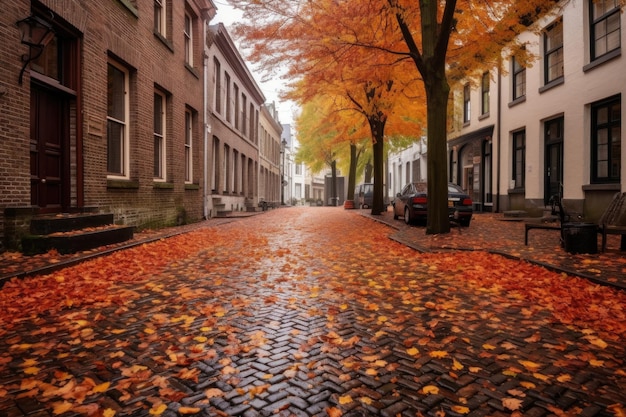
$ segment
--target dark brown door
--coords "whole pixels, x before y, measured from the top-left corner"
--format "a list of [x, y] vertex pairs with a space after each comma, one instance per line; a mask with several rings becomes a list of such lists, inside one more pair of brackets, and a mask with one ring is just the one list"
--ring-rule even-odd
[[546, 162], [544, 194], [544, 203], [548, 205], [552, 196], [557, 196], [562, 199], [563, 173], [563, 118], [559, 118], [545, 123], [545, 147]]
[[68, 100], [62, 93], [33, 84], [31, 86], [31, 130], [30, 153], [31, 187], [31, 204], [38, 207], [44, 212], [59, 212], [69, 207], [68, 129], [69, 121]]

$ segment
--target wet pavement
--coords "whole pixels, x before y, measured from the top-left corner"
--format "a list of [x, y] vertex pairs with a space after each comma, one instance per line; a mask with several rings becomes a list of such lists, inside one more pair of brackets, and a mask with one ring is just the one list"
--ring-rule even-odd
[[[623, 284], [626, 262], [618, 250], [592, 255], [570, 255], [559, 249], [557, 232], [533, 230], [528, 248], [523, 245], [523, 224], [504, 221], [496, 215], [476, 215], [472, 225], [443, 236], [425, 236], [423, 228], [406, 226], [388, 213], [373, 217], [365, 211], [330, 208], [297, 207], [273, 210], [249, 218], [221, 219], [164, 231], [138, 234], [131, 246], [106, 248], [72, 256], [4, 257], [0, 275], [38, 275], [6, 281], [0, 293], [0, 416], [154, 415], [253, 416], [560, 416], [623, 416], [626, 393], [625, 311], [626, 295], [618, 287]], [[550, 271], [570, 269], [588, 280]]]

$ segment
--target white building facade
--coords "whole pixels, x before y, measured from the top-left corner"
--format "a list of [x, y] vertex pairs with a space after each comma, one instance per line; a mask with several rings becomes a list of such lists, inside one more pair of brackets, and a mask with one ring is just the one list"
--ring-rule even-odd
[[491, 211], [522, 210], [532, 213], [542, 211], [552, 195], [560, 195], [569, 211], [583, 215], [586, 220], [595, 221], [616, 192], [626, 190], [621, 175], [626, 162], [626, 147], [622, 146], [624, 112], [622, 102], [626, 88], [626, 59], [621, 54], [621, 44], [625, 42], [626, 31], [621, 29], [623, 18], [618, 0], [584, 0], [559, 2], [553, 13], [535, 23], [535, 27], [519, 37], [536, 59], [531, 65], [521, 66], [513, 57], [503, 54], [506, 71], [492, 70], [483, 74], [479, 82], [461, 85], [453, 91], [449, 128], [449, 178], [462, 186], [483, 209]]

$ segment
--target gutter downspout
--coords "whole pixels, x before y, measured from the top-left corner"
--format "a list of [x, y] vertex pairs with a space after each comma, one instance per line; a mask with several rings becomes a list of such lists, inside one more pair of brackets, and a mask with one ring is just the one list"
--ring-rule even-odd
[[[207, 203], [208, 195], [208, 136], [210, 127], [208, 117], [207, 79], [208, 77], [208, 51], [205, 42], [204, 46], [203, 61], [203, 194], [203, 218], [208, 221], [209, 217], [209, 208]], [[203, 26], [203, 39], [207, 39], [207, 33], [208, 23], [206, 20]]]
[[498, 66], [497, 81], [497, 127], [496, 131], [497, 141], [497, 159], [496, 186], [496, 191], [495, 212], [498, 213], [500, 212], [500, 195], [501, 173], [501, 118], [502, 108], [501, 104], [502, 100], [502, 89], [501, 85], [502, 81], [501, 72], [501, 64], [500, 61]]

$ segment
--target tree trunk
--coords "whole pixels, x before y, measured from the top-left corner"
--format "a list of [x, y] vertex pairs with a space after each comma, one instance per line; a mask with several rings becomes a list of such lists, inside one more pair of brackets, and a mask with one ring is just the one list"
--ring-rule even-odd
[[381, 119], [380, 115], [376, 115], [368, 118], [373, 141], [373, 172], [374, 176], [373, 197], [371, 215], [379, 215], [387, 208], [384, 204], [384, 197], [383, 193], [384, 189], [384, 134], [385, 122], [384, 115]]
[[330, 191], [331, 195], [331, 201], [333, 206], [336, 206], [338, 201], [337, 197], [337, 175], [336, 160], [332, 160], [331, 165], [331, 187]]
[[354, 194], [356, 183], [356, 176], [358, 159], [357, 152], [357, 147], [355, 143], [350, 143], [350, 162], [348, 180], [347, 200], [354, 200]]
[[446, 123], [449, 88], [445, 74], [445, 69], [441, 68], [441, 72], [433, 70], [425, 82], [427, 98], [427, 121], [428, 125], [427, 140], [428, 151], [427, 166], [428, 198], [426, 234], [450, 233], [450, 223], [448, 217], [448, 192], [447, 185], [448, 181], [447, 166], [447, 127]]
[[368, 160], [364, 170], [364, 182], [367, 183], [371, 183], [372, 181], [372, 169], [371, 160]]

